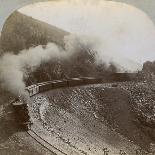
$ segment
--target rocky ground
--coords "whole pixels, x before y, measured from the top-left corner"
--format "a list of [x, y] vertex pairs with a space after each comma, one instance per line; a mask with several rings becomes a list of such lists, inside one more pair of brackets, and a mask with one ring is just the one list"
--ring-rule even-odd
[[149, 136], [152, 141], [154, 142], [155, 140], [155, 95], [154, 97], [155, 89], [155, 85], [152, 81], [152, 83], [141, 82], [137, 83], [132, 82], [130, 83], [122, 83], [119, 85], [122, 89], [127, 90], [131, 97], [131, 101], [132, 113], [133, 113], [135, 117], [134, 121], [138, 127], [139, 128], [145, 133], [145, 135]]
[[[92, 154], [92, 155], [104, 153], [105, 150], [109, 151], [109, 155], [119, 154], [121, 150], [125, 151], [128, 154], [135, 155], [137, 149], [141, 148], [146, 151], [150, 150], [150, 144], [154, 144], [155, 142], [153, 135], [154, 129], [154, 88], [145, 83], [123, 82], [125, 83], [111, 83], [76, 87], [51, 90], [51, 91], [36, 95], [32, 98], [32, 102], [29, 107], [32, 120], [35, 124], [32, 128], [46, 139], [46, 140], [62, 149], [62, 145], [65, 152], [66, 148], [70, 154]], [[7, 97], [3, 94], [0, 101], [0, 154], [5, 155], [5, 154], [10, 155], [14, 154], [17, 155], [35, 155], [52, 154], [40, 145], [25, 132], [19, 129], [13, 116], [12, 109], [9, 102], [12, 99]]]
[[[133, 150], [138, 148], [135, 146], [139, 146], [145, 150], [149, 150], [150, 143], [154, 142], [147, 133], [144, 132], [142, 128], [138, 126], [135, 122], [135, 117], [132, 110], [132, 106], [131, 101], [130, 94], [127, 90], [124, 83], [117, 85], [117, 87], [112, 84], [104, 84], [76, 87], [58, 90], [52, 90], [43, 94], [39, 94], [33, 98], [33, 113], [33, 117], [41, 122], [45, 129], [50, 133], [57, 132], [58, 136], [65, 139], [65, 141], [70, 140], [70, 143], [74, 146], [85, 146], [83, 149], [84, 150], [89, 152], [86, 145], [92, 146], [87, 142], [91, 140], [88, 133], [93, 133], [95, 138], [100, 137], [101, 143], [105, 146], [109, 147], [112, 153], [113, 150], [117, 155], [119, 149], [124, 149], [130, 154], [134, 154]], [[76, 140], [77, 136], [81, 138], [85, 144], [81, 144], [82, 140], [78, 143], [74, 144], [74, 137]], [[83, 132], [86, 136], [81, 136], [79, 132]], [[118, 133], [124, 137], [122, 140], [118, 135]], [[93, 146], [91, 149], [91, 153], [96, 154], [96, 152], [93, 152]], [[75, 130], [71, 127], [73, 126], [77, 129]], [[98, 146], [98, 150], [99, 150], [101, 146]], [[67, 135], [62, 134], [67, 132]]]

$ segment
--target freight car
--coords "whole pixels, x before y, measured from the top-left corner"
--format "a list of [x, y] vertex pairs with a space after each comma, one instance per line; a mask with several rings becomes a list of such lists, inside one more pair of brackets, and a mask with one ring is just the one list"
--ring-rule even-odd
[[40, 83], [38, 84], [39, 90], [39, 92], [42, 92], [47, 91], [51, 89], [54, 89], [62, 87], [67, 87], [67, 81], [65, 80], [53, 80], [55, 81], [51, 81]]
[[54, 80], [53, 83], [53, 89], [64, 87], [67, 87], [68, 85], [67, 80]]
[[88, 77], [82, 77], [80, 78], [84, 81], [82, 82], [87, 85], [87, 84], [91, 84], [102, 83], [103, 79], [102, 81], [102, 78]]
[[33, 84], [35, 85], [28, 86], [26, 89], [27, 92], [28, 90], [29, 96], [32, 96], [38, 93], [39, 93], [39, 88], [37, 84]]
[[47, 91], [53, 88], [53, 84], [52, 81], [47, 81], [49, 82], [40, 83], [37, 85], [39, 89], [39, 90], [38, 94], [39, 93], [46, 91]]
[[137, 80], [139, 75], [136, 73], [114, 73], [107, 77], [108, 79], [106, 80], [109, 80], [111, 82], [122, 82], [129, 81], [133, 81]]
[[84, 85], [84, 80], [80, 78], [70, 78], [72, 79], [68, 79], [67, 82], [67, 86], [70, 87], [82, 85]]

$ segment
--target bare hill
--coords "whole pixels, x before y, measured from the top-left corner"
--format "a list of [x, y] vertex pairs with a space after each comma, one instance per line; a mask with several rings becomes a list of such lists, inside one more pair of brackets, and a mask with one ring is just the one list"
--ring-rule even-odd
[[29, 48], [30, 47], [40, 45], [45, 45], [49, 42], [53, 42], [61, 46], [63, 46], [63, 37], [69, 33], [56, 27], [48, 24], [44, 22], [37, 20], [25, 15], [20, 13], [16, 11], [7, 19], [2, 30], [0, 44], [2, 45], [0, 45], [3, 52], [11, 51], [15, 53], [18, 53], [20, 50]]

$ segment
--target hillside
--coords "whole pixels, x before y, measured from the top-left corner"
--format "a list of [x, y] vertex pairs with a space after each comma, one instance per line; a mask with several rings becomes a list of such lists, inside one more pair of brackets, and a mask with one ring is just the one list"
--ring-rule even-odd
[[17, 53], [21, 50], [23, 49], [27, 49], [33, 46], [41, 45], [45, 45], [49, 42], [53, 42], [61, 46], [63, 45], [63, 40], [64, 36], [68, 34], [68, 32], [62, 30], [56, 27], [40, 21], [27, 16], [20, 13], [16, 11], [8, 18], [3, 27], [1, 35], [0, 46], [3, 52], [12, 52]]
[[[52, 139], [48, 139], [53, 145], [62, 150], [66, 151], [72, 149], [70, 148], [75, 148], [75, 151], [83, 150], [86, 153], [91, 155], [100, 154], [103, 147], [106, 147], [110, 150], [109, 155], [113, 155], [118, 154], [119, 150], [122, 149], [129, 154], [133, 155], [135, 154], [137, 155], [136, 150], [140, 147], [145, 150], [150, 150], [150, 143], [154, 143], [154, 129], [150, 126], [146, 126], [139, 122], [141, 118], [137, 119], [133, 109], [137, 106], [139, 101], [130, 103], [132, 97], [129, 92], [129, 91], [133, 93], [135, 97], [134, 99], [138, 99], [138, 93], [136, 93], [136, 88], [133, 89], [134, 83], [127, 82], [125, 83], [117, 83], [118, 87], [113, 87], [113, 84], [104, 84], [92, 85], [77, 87], [72, 87], [52, 90], [44, 93], [38, 94], [32, 98], [33, 102], [30, 106], [31, 116], [32, 120], [35, 122], [33, 128], [37, 132], [42, 133], [43, 137], [47, 134], [44, 134], [47, 132], [51, 135]], [[55, 140], [55, 137], [59, 137], [59, 144], [58, 146]], [[42, 126], [42, 129], [38, 129], [37, 126]], [[141, 106], [138, 111], [142, 110]], [[144, 98], [147, 99], [147, 94]], [[143, 85], [140, 82], [139, 85]]]
[[[109, 88], [103, 85], [90, 85], [92, 86], [87, 86], [59, 89], [57, 89], [37, 95], [31, 99], [33, 99], [33, 104], [30, 105], [32, 112], [32, 117], [35, 124], [39, 123], [43, 128], [43, 132], [47, 131], [52, 136], [48, 139], [54, 146], [62, 150], [67, 154], [70, 154], [69, 151], [74, 150], [73, 154], [81, 154], [80, 150], [86, 154], [94, 155], [98, 155], [103, 153], [103, 147], [107, 147], [109, 151], [110, 149], [109, 155], [118, 154], [120, 149], [124, 150], [130, 154], [134, 155], [136, 149], [135, 145], [129, 142], [122, 137], [116, 132], [111, 130], [110, 128], [116, 128], [116, 124], [120, 126], [116, 129], [121, 129], [125, 126], [124, 133], [126, 133], [130, 130], [126, 124], [129, 123], [131, 116], [128, 103], [128, 95], [122, 91], [117, 88]], [[58, 146], [55, 141], [55, 137], [60, 137]], [[111, 127], [107, 127], [109, 123], [108, 120], [111, 120]], [[34, 124], [34, 131], [39, 132], [37, 128], [36, 129]], [[113, 92], [113, 98], [110, 97]], [[125, 118], [121, 116], [125, 114]], [[52, 138], [54, 140], [49, 140]]]

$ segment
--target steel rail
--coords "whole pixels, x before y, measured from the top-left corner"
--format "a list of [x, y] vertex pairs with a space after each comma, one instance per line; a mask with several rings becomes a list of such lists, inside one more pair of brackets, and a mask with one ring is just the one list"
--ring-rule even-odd
[[41, 145], [51, 152], [52, 153], [56, 155], [68, 155], [54, 146], [52, 145], [40, 136], [34, 131], [31, 129], [30, 129], [26, 132], [34, 139]]

